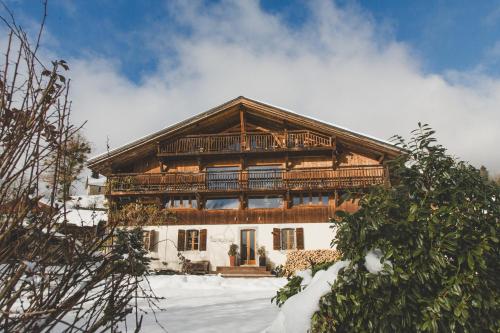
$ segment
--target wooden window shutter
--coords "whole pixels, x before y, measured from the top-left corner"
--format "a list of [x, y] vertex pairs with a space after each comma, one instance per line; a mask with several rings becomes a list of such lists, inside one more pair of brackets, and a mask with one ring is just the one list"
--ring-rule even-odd
[[304, 232], [303, 228], [296, 228], [296, 245], [298, 250], [303, 250], [304, 248]]
[[207, 243], [207, 229], [201, 229], [200, 232], [200, 237], [199, 250], [202, 251], [206, 251]]
[[146, 230], [143, 230], [143, 244], [145, 249], [149, 251], [150, 249], [150, 231]]
[[279, 228], [273, 228], [273, 249], [276, 250], [280, 250], [281, 248], [281, 232]]
[[178, 230], [178, 240], [177, 247], [178, 251], [184, 251], [185, 249], [185, 240], [186, 234], [185, 230]]
[[157, 231], [153, 230], [152, 230], [150, 231], [149, 232], [149, 250], [152, 251], [156, 251], [157, 247], [157, 241], [158, 243], [157, 235]]

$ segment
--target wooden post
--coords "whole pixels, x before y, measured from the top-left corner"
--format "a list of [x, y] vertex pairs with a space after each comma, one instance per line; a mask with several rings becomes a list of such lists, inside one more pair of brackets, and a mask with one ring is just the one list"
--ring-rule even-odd
[[246, 136], [245, 121], [245, 117], [243, 108], [240, 108], [240, 131], [241, 135], [240, 142], [240, 150], [242, 151], [246, 149]]

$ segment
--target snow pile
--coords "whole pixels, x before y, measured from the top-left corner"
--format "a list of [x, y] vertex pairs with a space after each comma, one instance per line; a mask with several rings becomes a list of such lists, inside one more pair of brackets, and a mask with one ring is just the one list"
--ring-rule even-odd
[[[319, 310], [319, 302], [321, 297], [327, 294], [331, 291], [331, 287], [337, 279], [339, 271], [349, 265], [351, 261], [339, 261], [325, 270], [320, 270], [312, 278], [311, 269], [295, 273], [303, 279], [301, 284], [306, 287], [302, 291], [291, 297], [283, 304], [280, 312], [270, 327], [263, 332], [267, 333], [306, 333], [310, 328], [311, 319], [314, 313]], [[383, 255], [382, 251], [378, 249], [368, 251], [365, 257], [365, 266], [368, 271], [373, 274], [379, 274], [383, 269], [385, 263], [392, 267], [392, 263], [388, 261], [381, 262]]]
[[392, 268], [392, 263], [389, 261], [384, 261], [384, 263], [381, 262], [383, 255], [382, 251], [379, 249], [373, 249], [375, 250], [370, 250], [365, 257], [365, 266], [368, 271], [373, 274], [377, 274], [382, 271], [384, 264], [389, 264]]
[[301, 286], [305, 286], [309, 285], [312, 279], [312, 271], [311, 269], [307, 269], [305, 270], [299, 271], [294, 274], [302, 278]]
[[319, 308], [319, 299], [331, 291], [331, 286], [337, 278], [338, 272], [349, 264], [349, 261], [339, 261], [325, 270], [318, 271], [304, 290], [288, 299], [282, 307], [278, 316], [271, 326], [264, 332], [269, 333], [304, 333], [308, 331], [310, 327], [310, 320], [312, 316]]

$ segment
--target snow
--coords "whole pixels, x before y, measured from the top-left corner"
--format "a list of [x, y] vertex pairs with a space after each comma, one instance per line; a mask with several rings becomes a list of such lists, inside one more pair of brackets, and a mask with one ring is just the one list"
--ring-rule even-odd
[[[148, 277], [155, 295], [166, 298], [160, 301], [160, 308], [164, 309], [156, 314], [159, 322], [169, 333], [188, 332], [262, 332], [273, 320], [280, 309], [269, 301], [275, 295], [277, 290], [286, 284], [287, 280], [283, 278], [224, 278], [220, 276], [168, 275], [156, 275]], [[153, 314], [149, 313], [144, 320], [142, 331], [150, 333], [163, 332], [156, 322]], [[141, 304], [144, 310], [149, 312], [145, 304]]]
[[[65, 218], [63, 212], [63, 202], [57, 200], [53, 205], [59, 209], [60, 215], [57, 220], [57, 222], [61, 223], [65, 220], [69, 223], [81, 226], [97, 226], [100, 221], [107, 221], [107, 217], [106, 200], [104, 195], [79, 195], [75, 196], [71, 196], [70, 200], [66, 201], [66, 213]], [[50, 207], [50, 200], [46, 198], [42, 198], [40, 202]]]
[[87, 183], [88, 185], [101, 186], [105, 186], [106, 182], [106, 177], [104, 176], [99, 175], [99, 178], [94, 178], [90, 177], [87, 179]]
[[[321, 297], [327, 294], [331, 291], [331, 287], [337, 279], [339, 271], [350, 264], [350, 261], [339, 261], [325, 270], [320, 270], [312, 277], [311, 270], [300, 271], [295, 274], [303, 278], [302, 282], [303, 290], [290, 298], [284, 303], [279, 313], [273, 322], [271, 326], [264, 331], [266, 333], [303, 333], [308, 332], [313, 314], [319, 310], [319, 302]], [[388, 261], [381, 262], [384, 253], [379, 249], [375, 249], [367, 252], [365, 259], [365, 266], [368, 271], [373, 274], [378, 274], [382, 271], [385, 263], [392, 267], [392, 263]]]
[[302, 277], [302, 280], [301, 285], [305, 286], [309, 285], [312, 279], [312, 271], [311, 269], [307, 269], [305, 270], [299, 271], [294, 274], [297, 276]]
[[392, 263], [389, 261], [384, 261], [384, 263], [381, 262], [383, 255], [382, 251], [379, 249], [373, 249], [375, 250], [371, 250], [366, 254], [365, 259], [365, 266], [368, 271], [373, 274], [377, 274], [381, 272], [385, 263], [392, 267]]
[[265, 332], [268, 333], [304, 333], [308, 331], [310, 327], [310, 321], [312, 316], [319, 308], [319, 299], [331, 291], [331, 286], [337, 278], [338, 272], [349, 264], [349, 261], [339, 261], [325, 270], [318, 271], [304, 290], [293, 296], [288, 299], [281, 308], [281, 310], [274, 322]]

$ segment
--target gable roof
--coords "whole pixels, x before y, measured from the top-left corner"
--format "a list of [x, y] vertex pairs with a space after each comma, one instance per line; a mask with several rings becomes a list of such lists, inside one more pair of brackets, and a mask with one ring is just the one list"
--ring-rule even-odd
[[396, 156], [402, 152], [402, 149], [389, 142], [333, 124], [318, 120], [314, 118], [299, 114], [289, 110], [245, 97], [241, 96], [194, 116], [117, 148], [113, 149], [108, 152], [95, 156], [88, 160], [87, 164], [90, 169], [102, 169], [103, 165], [108, 164], [127, 153], [131, 153], [139, 149], [144, 148], [151, 147], [155, 148], [157, 143], [180, 131], [226, 111], [235, 107], [242, 106], [265, 115], [272, 116], [279, 119], [286, 119], [290, 122], [302, 124], [309, 127], [313, 127], [321, 131], [335, 135], [338, 139], [347, 141], [357, 143], [392, 157]]

